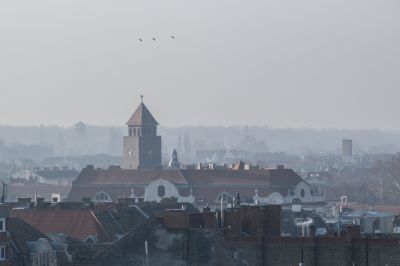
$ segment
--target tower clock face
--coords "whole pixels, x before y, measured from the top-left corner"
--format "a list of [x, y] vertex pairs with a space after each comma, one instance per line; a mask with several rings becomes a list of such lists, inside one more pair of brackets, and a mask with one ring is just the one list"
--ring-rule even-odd
[[136, 146], [133, 144], [129, 144], [127, 152], [130, 160], [132, 160], [136, 158]]

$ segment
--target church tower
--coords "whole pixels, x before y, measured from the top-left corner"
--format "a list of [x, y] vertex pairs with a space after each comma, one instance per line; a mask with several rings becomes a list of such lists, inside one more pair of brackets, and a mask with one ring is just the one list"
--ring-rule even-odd
[[141, 103], [136, 110], [127, 123], [128, 129], [128, 136], [125, 136], [123, 142], [123, 162], [122, 167], [125, 169], [154, 169], [162, 167], [161, 156], [161, 136], [157, 136], [157, 129], [158, 123], [143, 102], [143, 96], [141, 96]]

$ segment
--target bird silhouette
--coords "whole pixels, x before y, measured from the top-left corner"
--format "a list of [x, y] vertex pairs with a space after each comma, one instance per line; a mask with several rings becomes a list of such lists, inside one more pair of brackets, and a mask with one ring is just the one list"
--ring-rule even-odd
[[155, 41], [156, 41], [156, 38], [152, 37], [152, 40]]
[[144, 40], [141, 38], [139, 38], [139, 41], [142, 42]]
[[175, 39], [175, 36], [169, 36], [173, 39]]

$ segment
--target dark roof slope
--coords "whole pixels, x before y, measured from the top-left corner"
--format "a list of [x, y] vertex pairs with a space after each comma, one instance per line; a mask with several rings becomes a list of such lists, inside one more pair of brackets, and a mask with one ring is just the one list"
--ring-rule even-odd
[[19, 253], [29, 253], [30, 250], [27, 244], [28, 241], [36, 241], [41, 238], [49, 239], [48, 237], [34, 227], [27, 223], [22, 220], [22, 219], [13, 217], [15, 218], [9, 218], [7, 222], [7, 226], [10, 233], [11, 240]]
[[136, 110], [129, 120], [128, 119], [127, 125], [130, 126], [148, 125], [153, 126], [158, 125], [158, 123], [148, 109], [144, 104], [145, 103], [141, 103]]

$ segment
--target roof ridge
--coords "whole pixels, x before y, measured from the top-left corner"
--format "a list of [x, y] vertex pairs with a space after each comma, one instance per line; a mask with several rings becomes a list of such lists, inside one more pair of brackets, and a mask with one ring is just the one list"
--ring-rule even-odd
[[111, 238], [106, 231], [103, 226], [100, 222], [95, 214], [91, 209], [90, 212], [90, 213], [97, 224], [103, 232], [106, 237], [110, 240], [111, 240]]

